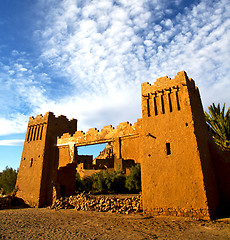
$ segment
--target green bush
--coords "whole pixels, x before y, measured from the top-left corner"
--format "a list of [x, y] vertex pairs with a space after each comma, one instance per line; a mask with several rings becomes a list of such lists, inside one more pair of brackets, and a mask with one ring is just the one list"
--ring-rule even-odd
[[105, 175], [105, 180], [108, 191], [117, 193], [121, 193], [125, 192], [125, 185], [126, 177], [122, 171], [115, 171], [111, 173], [106, 172]]
[[125, 185], [128, 190], [132, 192], [140, 192], [141, 190], [141, 169], [140, 164], [136, 164], [136, 165], [131, 167], [131, 171], [129, 176], [127, 176]]
[[89, 192], [93, 190], [94, 176], [95, 175], [85, 177], [81, 179], [79, 173], [76, 173], [76, 192]]
[[93, 175], [93, 190], [97, 192], [107, 191], [106, 178], [104, 174], [102, 173], [104, 172], [100, 172]]
[[76, 173], [76, 192], [82, 192], [83, 186], [82, 181], [80, 177], [79, 173]]
[[93, 190], [93, 176], [88, 176], [90, 177], [84, 177], [82, 180], [82, 191], [89, 192]]
[[76, 177], [76, 191], [79, 192], [84, 192], [82, 191], [88, 192], [92, 191], [96, 193], [106, 192], [115, 193], [136, 192], [140, 192], [141, 190], [141, 175], [140, 164], [137, 164], [131, 168], [131, 172], [129, 176], [126, 176], [122, 171], [104, 172], [100, 172], [93, 175], [92, 176], [81, 179], [79, 174], [77, 172]]
[[12, 193], [15, 187], [17, 176], [17, 171], [7, 166], [3, 171], [0, 177], [0, 188], [3, 194], [7, 194], [8, 195]]

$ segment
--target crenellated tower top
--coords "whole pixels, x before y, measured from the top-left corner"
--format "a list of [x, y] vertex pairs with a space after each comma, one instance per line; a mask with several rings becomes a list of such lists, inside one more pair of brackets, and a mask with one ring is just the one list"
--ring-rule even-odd
[[141, 85], [142, 95], [142, 117], [150, 117], [177, 111], [181, 111], [182, 105], [188, 105], [186, 101], [189, 99], [189, 96], [181, 98], [181, 94], [188, 94], [188, 89], [198, 90], [193, 79], [189, 78], [188, 77], [185, 71], [180, 71], [182, 72], [178, 72], [174, 79], [172, 79], [166, 76], [159, 78], [155, 81], [153, 85], [148, 82], [146, 82]]
[[73, 135], [68, 133], [64, 133], [62, 136], [57, 138], [57, 145], [65, 145], [71, 143], [73, 143], [77, 145], [83, 145], [107, 142], [113, 141], [113, 139], [120, 137], [124, 137], [137, 135], [140, 133], [141, 129], [141, 119], [138, 119], [136, 123], [133, 125], [128, 122], [124, 122], [120, 123], [115, 129], [112, 125], [105, 126], [100, 132], [97, 128], [92, 128], [87, 131], [86, 133], [82, 131], [76, 131]]
[[62, 115], [61, 115], [57, 117], [55, 116], [53, 112], [46, 112], [44, 116], [41, 114], [40, 114], [35, 117], [33, 117], [33, 116], [29, 118], [29, 122], [28, 124], [29, 126], [38, 124], [47, 123], [50, 119], [50, 121], [54, 121], [58, 122], [67, 123], [75, 122], [78, 120], [74, 119], [69, 120], [66, 116]]

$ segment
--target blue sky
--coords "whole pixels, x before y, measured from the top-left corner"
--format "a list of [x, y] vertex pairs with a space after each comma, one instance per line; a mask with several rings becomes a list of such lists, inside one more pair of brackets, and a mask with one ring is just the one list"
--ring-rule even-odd
[[6, 165], [15, 168], [19, 166], [23, 142], [29, 116], [35, 116], [50, 111], [54, 112], [56, 116], [65, 114], [69, 119], [78, 118], [78, 130], [86, 131], [90, 128], [96, 127], [100, 129], [109, 124], [115, 126], [119, 123], [125, 121], [135, 122], [137, 118], [141, 118], [140, 87], [141, 83], [147, 81], [153, 83], [155, 79], [166, 75], [172, 78], [180, 71], [185, 70], [189, 77], [193, 78], [199, 88], [205, 110], [212, 102], [230, 105], [230, 81], [229, 77], [230, 69], [229, 61], [230, 53], [230, 9], [229, 0], [212, 1], [208, 0], [183, 1], [179, 0], [168, 1], [164, 0], [93, 0], [39, 0], [35, 1], [27, 0], [9, 0], [0, 2], [0, 103], [1, 107], [0, 116], [0, 171], [4, 169]]

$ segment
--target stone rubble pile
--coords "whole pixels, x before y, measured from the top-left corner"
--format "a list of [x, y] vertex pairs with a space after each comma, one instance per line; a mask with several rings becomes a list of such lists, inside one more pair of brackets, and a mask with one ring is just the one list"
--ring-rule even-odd
[[142, 206], [141, 195], [139, 195], [132, 197], [121, 198], [117, 197], [105, 196], [96, 196], [88, 194], [82, 193], [80, 194], [75, 196], [71, 196], [67, 198], [62, 198], [58, 199], [52, 204], [51, 208], [54, 209], [63, 209], [74, 208], [77, 210], [93, 211], [104, 212], [113, 212], [127, 214], [137, 212], [141, 212], [142, 210]]

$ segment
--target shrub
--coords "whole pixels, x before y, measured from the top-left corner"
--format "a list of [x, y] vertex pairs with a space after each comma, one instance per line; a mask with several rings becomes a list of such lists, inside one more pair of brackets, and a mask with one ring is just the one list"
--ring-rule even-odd
[[102, 173], [104, 172], [100, 172], [93, 175], [93, 190], [100, 192], [104, 190], [107, 190], [106, 182], [106, 178], [104, 174]]
[[136, 164], [136, 165], [131, 167], [131, 171], [129, 176], [127, 176], [125, 186], [130, 190], [128, 191], [135, 192], [140, 192], [141, 190], [141, 169], [140, 164]]
[[80, 177], [79, 173], [76, 173], [76, 192], [81, 192], [83, 187], [82, 181]]
[[125, 185], [126, 177], [122, 171], [115, 171], [111, 173], [106, 172], [105, 177], [106, 175], [106, 179], [105, 180], [108, 191], [117, 193], [121, 193], [125, 192]]
[[99, 193], [99, 192], [103, 192], [124, 193], [129, 191], [132, 192], [140, 192], [141, 190], [141, 173], [140, 164], [137, 164], [131, 168], [130, 176], [126, 177], [126, 175], [121, 171], [114, 171], [110, 173], [108, 171], [104, 172], [100, 172], [93, 175], [92, 176], [81, 179], [79, 174], [77, 172], [76, 177], [76, 191], [79, 192], [84, 192], [82, 191], [88, 192], [93, 191]]
[[89, 192], [93, 190], [93, 176], [88, 176], [90, 177], [84, 177], [82, 180], [82, 191]]
[[17, 176], [17, 171], [7, 166], [3, 171], [0, 177], [0, 189], [2, 189], [2, 193], [8, 195], [12, 193], [15, 187]]

